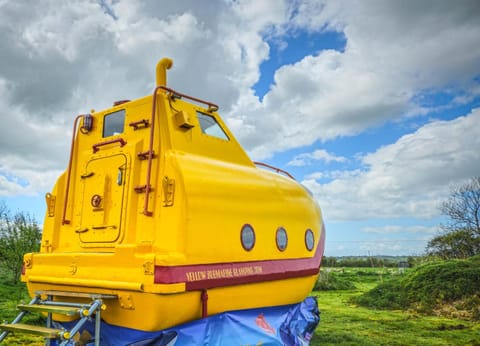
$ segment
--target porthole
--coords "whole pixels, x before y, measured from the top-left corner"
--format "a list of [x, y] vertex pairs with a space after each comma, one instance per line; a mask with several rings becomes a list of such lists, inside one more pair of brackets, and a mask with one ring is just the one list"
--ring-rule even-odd
[[252, 226], [248, 224], [246, 224], [242, 227], [241, 234], [241, 243], [243, 248], [247, 251], [249, 251], [254, 247], [255, 243], [255, 233]]
[[312, 251], [314, 247], [315, 241], [313, 232], [311, 229], [307, 229], [305, 233], [305, 245], [308, 250], [308, 251]]
[[280, 251], [284, 251], [286, 249], [288, 242], [288, 238], [286, 230], [282, 227], [279, 227], [276, 232], [276, 243], [277, 247]]

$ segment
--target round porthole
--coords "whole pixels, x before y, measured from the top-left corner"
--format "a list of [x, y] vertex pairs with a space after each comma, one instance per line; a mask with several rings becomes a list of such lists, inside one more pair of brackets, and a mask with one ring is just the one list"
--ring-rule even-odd
[[280, 251], [284, 251], [286, 249], [288, 242], [288, 238], [286, 230], [282, 227], [279, 227], [276, 232], [276, 243], [277, 247]]
[[315, 243], [313, 231], [311, 229], [307, 229], [305, 233], [305, 244], [306, 248], [310, 251], [312, 251], [314, 247], [314, 243]]
[[253, 229], [251, 225], [247, 224], [246, 224], [242, 227], [241, 234], [241, 243], [243, 247], [246, 251], [249, 251], [254, 247], [255, 243], [255, 234]]

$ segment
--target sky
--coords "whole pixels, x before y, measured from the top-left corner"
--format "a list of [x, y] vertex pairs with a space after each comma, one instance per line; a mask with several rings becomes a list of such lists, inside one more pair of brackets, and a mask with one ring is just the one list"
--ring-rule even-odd
[[322, 209], [327, 232], [325, 255], [329, 256], [420, 255], [445, 219], [438, 209], [453, 187], [480, 173], [480, 2], [476, 0], [332, 1], [232, 0], [190, 1], [26, 1], [0, 0], [0, 198], [11, 210], [29, 212], [41, 225], [45, 209], [44, 196], [67, 165], [73, 120], [76, 115], [110, 107], [115, 100], [138, 98], [151, 93], [154, 86], [154, 65], [163, 56], [171, 57], [175, 64], [168, 74], [169, 87], [220, 104], [220, 113], [251, 158], [285, 169], [312, 191]]

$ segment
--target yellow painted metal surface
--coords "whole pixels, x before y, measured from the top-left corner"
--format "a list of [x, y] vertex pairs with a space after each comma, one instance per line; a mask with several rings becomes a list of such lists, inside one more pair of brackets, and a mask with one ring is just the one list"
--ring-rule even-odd
[[[116, 105], [109, 109], [92, 113], [90, 117], [78, 117], [69, 166], [46, 197], [47, 204], [41, 252], [25, 255], [25, 272], [22, 276], [32, 294], [37, 290], [54, 290], [115, 294], [119, 298], [108, 302], [102, 318], [115, 325], [144, 330], [158, 330], [201, 317], [204, 306], [209, 314], [230, 310], [289, 304], [301, 301], [310, 291], [316, 279], [316, 271], [310, 265], [322, 255], [324, 231], [320, 209], [306, 190], [294, 180], [257, 168], [246, 154], [215, 110], [214, 105], [193, 102], [168, 89], [156, 88], [156, 94]], [[241, 243], [241, 231], [244, 225], [251, 225], [255, 234], [253, 249], [248, 250]], [[170, 59], [159, 61], [156, 72], [158, 85], [166, 85], [166, 70], [173, 65]], [[276, 244], [276, 231], [280, 226], [286, 230], [288, 243], [282, 251]], [[311, 249], [307, 249], [306, 230], [311, 230], [314, 237]], [[208, 291], [208, 302], [201, 302], [202, 290]]]
[[17, 333], [26, 333], [31, 334], [40, 335], [48, 339], [54, 339], [62, 335], [63, 331], [59, 329], [49, 328], [39, 326], [24, 324], [17, 323], [17, 324], [0, 324], [0, 330], [2, 330]]

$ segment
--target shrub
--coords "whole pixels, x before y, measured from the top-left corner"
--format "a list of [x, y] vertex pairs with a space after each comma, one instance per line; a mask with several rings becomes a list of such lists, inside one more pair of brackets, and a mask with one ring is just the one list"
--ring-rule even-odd
[[408, 305], [406, 296], [401, 282], [401, 278], [397, 277], [386, 282], [380, 284], [371, 290], [360, 296], [352, 298], [354, 303], [376, 309], [403, 309], [407, 305]]
[[329, 273], [325, 271], [321, 271], [318, 279], [314, 287], [314, 290], [350, 290], [357, 289], [353, 282], [348, 279], [334, 273]]
[[462, 308], [469, 309], [473, 317], [478, 316], [478, 307], [474, 304], [480, 295], [480, 256], [476, 256], [466, 260], [453, 260], [428, 263], [420, 266], [403, 276], [381, 284], [361, 296], [354, 298], [354, 303], [374, 308], [397, 309], [407, 309], [412, 308], [422, 312], [430, 312], [446, 304], [452, 304], [458, 301], [463, 301]]

